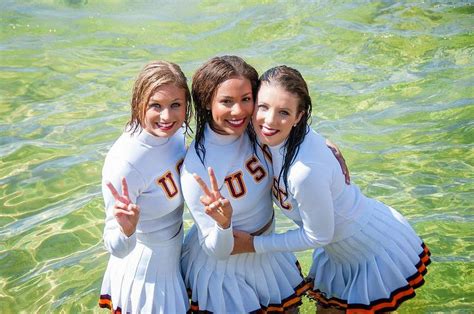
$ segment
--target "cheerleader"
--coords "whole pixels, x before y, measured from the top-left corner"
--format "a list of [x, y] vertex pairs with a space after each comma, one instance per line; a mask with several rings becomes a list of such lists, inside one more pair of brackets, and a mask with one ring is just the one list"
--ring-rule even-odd
[[[183, 199], [179, 184], [179, 168], [185, 154], [185, 144], [182, 125], [187, 123], [189, 115], [190, 95], [185, 76], [177, 65], [169, 62], [158, 61], [146, 64], [135, 83], [131, 105], [131, 118], [127, 125], [126, 130], [113, 145], [106, 157], [102, 174], [102, 189], [106, 210], [105, 228], [103, 238], [106, 249], [111, 253], [102, 284], [99, 306], [120, 313], [186, 313], [190, 306], [179, 265], [183, 236]], [[121, 194], [115, 189], [121, 186]]]
[[283, 233], [255, 236], [235, 231], [236, 240], [234, 253], [245, 252], [269, 253], [298, 251], [314, 249], [312, 265], [308, 277], [313, 287], [308, 294], [318, 301], [317, 312], [330, 312], [365, 313], [395, 311], [401, 303], [415, 295], [415, 289], [423, 284], [427, 266], [430, 262], [430, 252], [403, 216], [393, 209], [382, 203], [364, 196], [355, 184], [346, 185], [338, 163], [326, 145], [323, 137], [311, 129], [308, 123], [311, 113], [311, 101], [306, 83], [298, 71], [283, 65], [267, 70], [261, 77], [256, 106], [252, 122], [259, 140], [270, 147], [273, 162], [274, 180], [272, 191], [274, 201], [286, 216], [295, 221], [300, 228]]
[[[258, 77], [256, 70], [238, 57], [232, 56], [214, 57], [198, 69], [193, 78], [192, 93], [196, 116], [196, 136], [186, 155], [181, 175], [181, 182], [184, 198], [195, 222], [184, 240], [182, 259], [182, 270], [186, 285], [191, 295], [191, 308], [192, 312], [237, 313], [247, 313], [259, 311], [275, 312], [294, 311], [301, 303], [301, 296], [306, 287], [293, 252], [230, 255], [233, 249], [233, 230], [238, 229], [254, 234], [268, 234], [273, 231], [274, 221], [270, 191], [273, 175], [268, 159], [262, 151], [256, 147], [246, 131], [254, 108], [254, 96], [257, 86]], [[207, 169], [211, 165], [215, 171]]]

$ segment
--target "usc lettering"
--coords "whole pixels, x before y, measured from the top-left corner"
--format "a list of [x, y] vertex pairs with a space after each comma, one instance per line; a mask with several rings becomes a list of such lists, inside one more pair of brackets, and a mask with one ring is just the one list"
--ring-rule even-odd
[[157, 183], [161, 186], [166, 196], [170, 199], [174, 197], [178, 194], [178, 189], [172, 174], [171, 171], [167, 171], [164, 175], [157, 179]]
[[281, 207], [287, 210], [291, 210], [292, 208], [291, 204], [284, 201], [286, 200], [288, 195], [285, 190], [281, 189], [278, 184], [278, 181], [276, 177], [274, 177], [273, 180], [272, 191], [273, 195], [278, 201]]
[[248, 171], [252, 176], [255, 182], [257, 183], [261, 181], [267, 174], [265, 170], [261, 164], [259, 162], [258, 158], [254, 155], [249, 159], [247, 160], [245, 164]]
[[225, 182], [227, 186], [227, 188], [233, 198], [239, 198], [246, 194], [247, 190], [245, 184], [243, 180], [243, 175], [242, 171], [238, 171], [229, 175], [225, 178]]
[[[243, 179], [243, 171], [239, 170], [225, 177], [224, 181], [231, 196], [236, 199], [242, 197], [247, 193], [247, 189], [245, 183]], [[267, 177], [267, 172], [256, 156], [252, 155], [245, 163], [246, 170], [247, 170], [257, 184]]]
[[264, 155], [264, 156], [267, 160], [268, 161], [273, 164], [272, 155], [268, 146], [269, 145], [264, 144], [262, 147], [262, 151]]

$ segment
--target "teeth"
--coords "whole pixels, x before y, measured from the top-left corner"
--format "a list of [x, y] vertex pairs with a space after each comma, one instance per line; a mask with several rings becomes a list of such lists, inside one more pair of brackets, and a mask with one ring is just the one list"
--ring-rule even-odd
[[235, 126], [238, 126], [242, 124], [244, 120], [245, 119], [242, 119], [238, 120], [228, 120], [229, 123]]
[[173, 124], [173, 122], [169, 123], [158, 123], [158, 126], [161, 127], [167, 128], [172, 126]]

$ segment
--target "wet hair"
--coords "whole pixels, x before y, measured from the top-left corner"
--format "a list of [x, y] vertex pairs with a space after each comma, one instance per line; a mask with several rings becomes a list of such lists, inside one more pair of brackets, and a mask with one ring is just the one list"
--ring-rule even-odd
[[301, 118], [297, 125], [293, 127], [283, 147], [285, 154], [283, 165], [278, 178], [278, 185], [282, 178], [287, 191], [288, 188], [288, 184], [287, 180], [289, 169], [297, 156], [300, 146], [309, 130], [307, 126], [311, 124], [311, 119], [312, 103], [306, 82], [299, 71], [293, 68], [283, 65], [281, 66], [273, 67], [261, 75], [259, 88], [263, 84], [278, 86], [297, 97], [298, 101], [297, 115], [303, 113]]
[[186, 109], [185, 123], [186, 133], [190, 133], [189, 121], [192, 114], [191, 97], [186, 77], [178, 65], [174, 63], [165, 61], [152, 61], [144, 66], [134, 84], [131, 102], [131, 117], [126, 126], [126, 130], [132, 133], [139, 132], [144, 128], [144, 122], [149, 100], [160, 87], [170, 84], [182, 89], [185, 91]]
[[[203, 165], [206, 152], [204, 145], [204, 131], [206, 123], [212, 124], [212, 116], [210, 108], [213, 100], [220, 85], [227, 80], [233, 78], [244, 78], [250, 81], [252, 89], [252, 99], [255, 100], [256, 93], [258, 85], [258, 72], [241, 58], [236, 56], [221, 56], [212, 58], [203, 64], [195, 73], [192, 80], [192, 96], [194, 107], [196, 123], [195, 146], [196, 151]], [[251, 127], [249, 123], [247, 130]], [[252, 141], [255, 143], [255, 136]]]

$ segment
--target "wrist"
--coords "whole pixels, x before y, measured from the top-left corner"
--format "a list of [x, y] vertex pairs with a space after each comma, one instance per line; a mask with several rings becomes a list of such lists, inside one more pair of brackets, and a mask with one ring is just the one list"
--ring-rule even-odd
[[220, 223], [216, 221], [215, 224], [215, 225], [219, 230], [224, 231], [231, 231], [228, 229], [232, 229], [232, 221], [230, 221], [227, 223]]
[[135, 229], [125, 229], [121, 227], [121, 229], [120, 227], [122, 233], [127, 237], [131, 237], [135, 232]]
[[225, 230], [230, 228], [231, 224], [231, 222], [229, 222], [225, 224], [218, 224], [221, 229]]
[[255, 253], [256, 252], [254, 244], [254, 236], [251, 235], [250, 237], [250, 241], [249, 245], [252, 253]]

